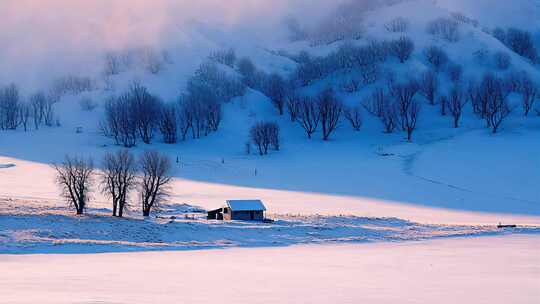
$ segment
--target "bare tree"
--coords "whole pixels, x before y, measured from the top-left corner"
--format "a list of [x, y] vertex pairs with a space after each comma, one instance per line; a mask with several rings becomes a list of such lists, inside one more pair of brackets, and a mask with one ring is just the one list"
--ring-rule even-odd
[[459, 24], [455, 19], [441, 17], [434, 20], [429, 23], [427, 27], [427, 32], [432, 35], [437, 36], [441, 38], [450, 42], [456, 42], [460, 39]]
[[19, 125], [20, 121], [19, 119], [21, 99], [18, 87], [12, 84], [0, 89], [0, 129], [7, 130], [15, 130]]
[[266, 123], [262, 122], [257, 123], [251, 127], [249, 135], [250, 137], [251, 142], [258, 148], [259, 154], [259, 155], [263, 156], [263, 155], [267, 154], [268, 150], [269, 142], [264, 125]]
[[299, 114], [300, 108], [300, 104], [302, 99], [297, 95], [295, 94], [291, 94], [287, 97], [286, 102], [287, 108], [291, 121], [291, 122], [295, 122], [297, 119]]
[[463, 91], [459, 86], [454, 86], [451, 91], [449, 95], [448, 102], [448, 109], [452, 115], [454, 124], [454, 128], [458, 128], [460, 119], [462, 115], [463, 108], [467, 102], [467, 100]]
[[488, 125], [492, 127], [491, 128], [493, 133], [497, 133], [498, 130], [503, 121], [509, 116], [512, 110], [505, 95], [500, 93], [501, 92], [497, 92], [488, 100], [487, 105], [486, 120], [488, 121]]
[[270, 144], [271, 146], [274, 150], [279, 151], [281, 146], [280, 133], [280, 129], [278, 124], [274, 122], [268, 122], [267, 124], [266, 122], [266, 127], [269, 138]]
[[161, 106], [161, 115], [159, 123], [159, 128], [163, 137], [164, 142], [168, 144], [173, 144], [177, 142], [178, 137], [177, 106], [174, 104], [165, 104]]
[[287, 86], [286, 82], [283, 77], [278, 74], [273, 74], [268, 77], [264, 86], [264, 90], [266, 95], [270, 98], [272, 103], [276, 108], [279, 112], [280, 116], [284, 114], [284, 109], [285, 101], [287, 94]]
[[397, 118], [395, 105], [389, 97], [382, 88], [378, 88], [373, 92], [371, 97], [363, 103], [364, 108], [370, 113], [375, 116], [380, 120], [384, 127], [384, 133], [392, 133], [396, 128], [398, 119]]
[[112, 52], [107, 52], [104, 57], [104, 69], [103, 73], [107, 76], [118, 75], [121, 71], [122, 65], [122, 61], [118, 53]]
[[35, 94], [30, 97], [30, 102], [32, 110], [32, 116], [34, 124], [34, 128], [37, 130], [44, 120], [47, 101], [47, 96], [42, 92], [40, 92]]
[[427, 61], [438, 71], [449, 61], [448, 56], [445, 51], [441, 48], [437, 46], [433, 45], [428, 47], [424, 50], [424, 55]]
[[171, 173], [171, 161], [167, 156], [163, 155], [156, 151], [147, 151], [140, 157], [140, 171], [142, 175], [139, 184], [139, 194], [142, 206], [143, 216], [149, 216], [152, 209], [157, 206], [169, 196], [168, 187], [172, 180]]
[[352, 127], [355, 131], [360, 131], [362, 125], [362, 121], [361, 110], [359, 106], [355, 106], [353, 107], [346, 107], [344, 111], [344, 115], [345, 117], [350, 123]]
[[56, 171], [56, 179], [57, 183], [61, 189], [63, 197], [65, 198], [69, 205], [74, 207], [78, 215], [83, 214], [89, 200], [89, 195], [93, 182], [94, 168], [92, 158], [85, 159], [80, 157], [73, 157], [66, 155], [64, 162], [61, 164], [54, 164], [53, 167]]
[[30, 104], [25, 102], [26, 103], [21, 103], [19, 109], [19, 117], [20, 123], [23, 127], [25, 133], [28, 129], [28, 124], [31, 116], [32, 114], [32, 109]]
[[150, 144], [159, 122], [161, 108], [159, 99], [148, 92], [147, 88], [137, 83], [133, 83], [129, 90], [127, 97], [131, 105], [137, 128], [140, 137], [145, 144]]
[[437, 74], [430, 70], [423, 73], [420, 79], [420, 92], [428, 101], [430, 105], [435, 105], [435, 102], [438, 89], [438, 81]]
[[409, 59], [415, 48], [414, 43], [411, 39], [405, 36], [403, 36], [396, 40], [393, 40], [390, 45], [391, 53], [400, 60], [401, 63], [403, 63]]
[[312, 139], [312, 134], [317, 130], [320, 120], [319, 110], [318, 109], [317, 104], [312, 98], [308, 97], [303, 97], [299, 104], [298, 120], [300, 124], [305, 131], [309, 139]]
[[385, 89], [379, 88], [372, 93], [371, 98], [369, 98], [365, 101], [363, 103], [364, 108], [370, 113], [375, 116], [378, 117], [382, 117], [384, 112], [384, 105], [386, 97], [384, 90]]
[[526, 73], [522, 77], [520, 86], [519, 91], [521, 93], [522, 101], [522, 105], [525, 117], [526, 115], [527, 117], [536, 100], [540, 95], [539, 90], [536, 85], [530, 77]]
[[134, 156], [127, 150], [120, 150], [115, 153], [106, 153], [103, 159], [103, 171], [101, 175], [101, 180], [100, 184], [102, 193], [111, 198], [113, 205], [113, 216], [122, 217], [124, 210], [128, 204], [129, 192], [136, 187], [137, 177], [137, 170]]
[[250, 140], [258, 149], [260, 156], [268, 154], [268, 149], [271, 147], [277, 151], [280, 149], [280, 134], [279, 136], [280, 129], [276, 122], [259, 122], [251, 127], [250, 132]]
[[100, 124], [100, 129], [105, 136], [113, 138], [117, 144], [121, 144], [127, 148], [133, 147], [136, 143], [137, 135], [137, 124], [129, 98], [127, 95], [123, 95], [117, 98], [110, 98], [105, 104], [105, 118]]
[[318, 110], [323, 133], [323, 140], [328, 140], [330, 135], [337, 128], [341, 115], [343, 111], [343, 104], [337, 97], [334, 92], [330, 89], [325, 89], [318, 97]]
[[418, 116], [421, 108], [420, 104], [414, 99], [418, 91], [418, 84], [413, 79], [408, 82], [403, 84], [393, 84], [390, 89], [391, 94], [395, 101], [397, 116], [401, 127], [403, 131], [406, 131], [409, 142], [412, 138], [412, 134], [416, 128]]
[[406, 19], [402, 17], [398, 17], [391, 20], [385, 24], [385, 27], [388, 32], [393, 33], [401, 33], [406, 32], [410, 25], [410, 22]]

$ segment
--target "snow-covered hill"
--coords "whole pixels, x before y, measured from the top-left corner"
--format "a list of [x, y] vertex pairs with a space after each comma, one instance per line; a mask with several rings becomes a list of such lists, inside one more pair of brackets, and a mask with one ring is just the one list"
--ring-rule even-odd
[[[362, 109], [364, 123], [360, 132], [354, 132], [343, 120], [330, 142], [323, 142], [317, 132], [314, 140], [308, 140], [300, 127], [284, 116], [279, 116], [265, 95], [254, 89], [248, 89], [246, 94], [224, 104], [224, 117], [220, 130], [204, 138], [166, 146], [157, 139], [150, 145], [140, 144], [131, 150], [137, 153], [149, 149], [157, 149], [180, 161], [176, 166], [172, 200], [176, 203], [188, 202], [210, 208], [221, 205], [224, 199], [261, 197], [275, 213], [355, 214], [361, 216], [393, 216], [423, 222], [454, 223], [494, 223], [500, 221], [540, 224], [540, 196], [534, 185], [540, 178], [539, 144], [540, 120], [533, 115], [524, 119], [518, 107], [504, 125], [500, 134], [492, 135], [467, 106], [461, 128], [453, 129], [449, 118], [439, 116], [437, 106], [423, 105], [418, 128], [412, 143], [405, 141], [402, 132], [384, 135], [379, 121]], [[259, 0], [250, 6], [242, 1], [234, 1], [234, 8], [208, 1], [179, 15], [178, 7], [164, 0], [150, 13], [142, 0], [130, 7], [129, 19], [120, 19], [122, 4], [111, 9], [110, 13], [93, 19], [67, 12], [57, 21], [50, 23], [46, 13], [55, 5], [17, 15], [26, 7], [9, 1], [2, 5], [20, 18], [6, 20], [3, 25], [20, 26], [30, 19], [30, 32], [19, 37], [13, 32], [2, 31], [0, 40], [10, 42], [15, 46], [0, 51], [0, 83], [19, 82], [24, 95], [45, 87], [58, 77], [74, 73], [92, 78], [97, 88], [82, 95], [64, 97], [55, 107], [62, 126], [25, 132], [21, 131], [0, 131], [0, 164], [14, 164], [5, 168], [0, 166], [0, 196], [5, 197], [46, 201], [53, 205], [60, 205], [50, 163], [61, 161], [66, 153], [90, 155], [98, 161], [105, 152], [118, 149], [111, 140], [98, 134], [98, 122], [103, 118], [103, 103], [109, 96], [121, 94], [133, 80], [138, 80], [166, 101], [175, 101], [185, 89], [186, 80], [213, 51], [234, 47], [238, 57], [248, 56], [261, 71], [292, 75], [297, 65], [292, 58], [304, 50], [315, 56], [326, 56], [344, 45], [343, 41], [315, 46], [307, 41], [289, 42], [282, 18], [294, 15], [302, 25], [313, 28], [325, 18], [323, 11], [331, 16], [339, 3], [300, 1], [290, 5], [285, 1], [275, 2], [270, 15], [268, 5]], [[415, 42], [415, 51], [405, 65], [392, 58], [382, 64], [382, 72], [394, 71], [400, 80], [429, 69], [423, 51], [429, 45], [439, 46], [447, 52], [450, 60], [464, 67], [464, 79], [477, 78], [488, 70], [507, 75], [510, 71], [498, 72], [491, 61], [479, 62], [475, 54], [482, 49], [491, 55], [499, 51], [509, 53], [512, 63], [511, 71], [524, 71], [540, 82], [540, 69], [510, 50], [489, 33], [493, 28], [515, 26], [537, 33], [538, 2], [524, 0], [510, 4], [504, 1], [444, 1], [415, 0], [374, 7], [362, 12], [362, 38], [348, 43], [362, 46], [374, 40], [391, 40], [406, 34]], [[162, 70], [153, 75], [139, 65], [105, 79], [102, 74], [104, 51], [119, 51], [142, 46], [167, 55]], [[260, 120], [277, 121], [281, 127], [283, 143], [282, 151], [263, 157], [244, 154], [250, 126]], [[300, 89], [310, 95], [327, 86], [334, 87], [347, 105], [357, 104], [376, 88], [387, 85], [385, 76], [353, 93], [342, 92], [341, 86], [352, 74], [339, 71]], [[471, 22], [459, 23], [460, 39], [452, 43], [426, 33], [426, 25], [437, 17], [452, 18], [458, 11]], [[398, 17], [404, 17], [410, 24], [405, 33], [389, 33], [384, 25]], [[81, 110], [79, 102], [83, 97], [91, 98], [99, 107], [90, 112]], [[95, 194], [95, 207], [108, 207], [101, 195]], [[44, 32], [52, 34], [39, 36], [35, 32], [44, 24], [53, 24]], [[448, 76], [442, 76], [441, 92], [450, 89]], [[83, 2], [77, 2], [72, 12], [89, 9]], [[64, 26], [82, 20], [80, 27]], [[520, 97], [511, 95], [512, 102], [517, 105]], [[306, 3], [310, 8], [302, 18]], [[74, 132], [81, 126], [83, 133]]]

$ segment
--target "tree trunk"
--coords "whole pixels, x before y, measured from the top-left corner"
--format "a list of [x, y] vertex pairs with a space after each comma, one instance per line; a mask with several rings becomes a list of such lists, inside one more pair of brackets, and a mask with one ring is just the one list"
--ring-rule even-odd
[[149, 217], [150, 215], [150, 209], [145, 209], [147, 210], [143, 209], [143, 216], [145, 217]]

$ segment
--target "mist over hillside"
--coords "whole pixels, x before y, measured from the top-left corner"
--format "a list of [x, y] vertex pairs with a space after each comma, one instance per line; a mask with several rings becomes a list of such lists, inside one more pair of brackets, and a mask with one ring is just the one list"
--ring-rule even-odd
[[[95, 77], [101, 73], [103, 57], [106, 52], [132, 48], [149, 47], [158, 50], [168, 50], [178, 63], [176, 69], [194, 71], [194, 61], [199, 62], [214, 49], [255, 45], [271, 48], [287, 38], [286, 19], [293, 17], [303, 26], [315, 28], [324, 19], [337, 14], [361, 18], [365, 11], [378, 6], [398, 3], [403, 1], [376, 0], [309, 1], [303, 0], [288, 1], [282, 0], [269, 2], [260, 0], [252, 1], [237, 0], [231, 1], [204, 0], [195, 2], [165, 0], [149, 1], [141, 0], [87, 1], [51, 0], [46, 2], [35, 0], [8, 0], [0, 2], [0, 9], [4, 16], [0, 22], [0, 40], [0, 83], [20, 83], [23, 88], [35, 90], [51, 84], [52, 79], [72, 74], [78, 74]], [[439, 0], [436, 4], [455, 12], [461, 12], [481, 21], [483, 26], [493, 27], [499, 24], [509, 26], [535, 26], [530, 17], [538, 16], [538, 8], [532, 1], [522, 0], [507, 5], [505, 1], [451, 1]], [[405, 10], [402, 15], [416, 14]]]

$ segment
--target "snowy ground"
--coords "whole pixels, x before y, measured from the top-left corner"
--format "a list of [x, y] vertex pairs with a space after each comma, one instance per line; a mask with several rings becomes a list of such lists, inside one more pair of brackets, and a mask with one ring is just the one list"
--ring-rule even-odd
[[340, 303], [426, 303], [525, 304], [536, 303], [540, 297], [540, 236], [493, 237], [446, 239], [417, 242], [335, 245], [306, 245], [283, 248], [260, 248], [196, 251], [55, 255], [0, 255], [0, 284], [2, 291], [1, 303], [19, 304], [26, 303], [58, 304], [69, 303], [100, 304], [143, 303], [198, 303], [221, 302], [242, 304], [269, 303], [311, 303], [315, 304]]
[[263, 247], [286, 246], [298, 244], [313, 244], [412, 241], [448, 237], [536, 233], [540, 233], [540, 226], [530, 227], [523, 226], [513, 229], [500, 229], [495, 226], [439, 225], [420, 224], [395, 218], [366, 218], [351, 216], [284, 215], [274, 214], [269, 216], [275, 221], [271, 223], [227, 222], [206, 220], [204, 210], [185, 205], [163, 207], [160, 216], [154, 219], [145, 219], [135, 216], [122, 219], [112, 218], [109, 210], [88, 210], [88, 216], [74, 216], [63, 209], [52, 209], [48, 207], [30, 207], [23, 201], [0, 201], [0, 253], [30, 254], [35, 253], [85, 253], [129, 251], [205, 249], [232, 247]]
[[[194, 24], [171, 31], [160, 32], [173, 45], [190, 42], [178, 49], [165, 45], [177, 60], [160, 74], [152, 76], [137, 68], [112, 78], [113, 91], [99, 89], [86, 95], [99, 104], [93, 112], [81, 111], [79, 101], [83, 96], [67, 96], [55, 106], [62, 126], [29, 131], [4, 131], [0, 133], [0, 303], [145, 303], [168, 302], [204, 303], [213, 302], [252, 303], [533, 303], [540, 298], [540, 191], [537, 186], [540, 179], [540, 120], [535, 115], [525, 118], [521, 115], [518, 95], [509, 96], [516, 109], [495, 136], [466, 108], [460, 129], [452, 129], [449, 117], [439, 116], [437, 107], [424, 104], [413, 142], [405, 142], [402, 133], [383, 134], [380, 122], [364, 111], [362, 131], [356, 133], [343, 121], [328, 143], [321, 140], [319, 132], [309, 141], [299, 126], [280, 116], [262, 93], [250, 89], [246, 95], [224, 104], [223, 122], [218, 132], [202, 139], [165, 146], [157, 137], [152, 145], [140, 144], [130, 151], [138, 155], [146, 149], [156, 149], [179, 161], [175, 163], [170, 205], [156, 217], [144, 221], [134, 200], [125, 220], [110, 217], [110, 203], [95, 191], [87, 215], [76, 218], [60, 198], [50, 163], [61, 162], [66, 153], [92, 156], [98, 165], [104, 153], [119, 149], [98, 133], [98, 122], [103, 116], [102, 102], [111, 94], [119, 94], [131, 80], [138, 79], [166, 100], [176, 100], [187, 78], [211, 50], [235, 46], [239, 56], [250, 56], [261, 71], [287, 73], [294, 69], [293, 61], [274, 52], [281, 49], [292, 54], [309, 47], [307, 42], [279, 44], [268, 32], [278, 31], [267, 22], [253, 28], [242, 23], [228, 29], [220, 23], [222, 13], [218, 6], [215, 23]], [[476, 63], [473, 54], [482, 49], [510, 52], [514, 71], [527, 71], [540, 82], [540, 70], [515, 54], [483, 30], [498, 26], [519, 26], [538, 33], [534, 20], [540, 16], [540, 1], [519, 0], [509, 6], [507, 1], [437, 0], [408, 1], [367, 14], [366, 38], [395, 39], [384, 28], [384, 22], [403, 15], [412, 21], [409, 33], [418, 47], [407, 64], [400, 65], [394, 58], [381, 67], [403, 75], [418, 74], [427, 68], [421, 48], [434, 43], [446, 49], [452, 61], [464, 66], [464, 79], [495, 70], [491, 63]], [[190, 205], [208, 209], [221, 207], [226, 199], [262, 199], [275, 222], [270, 224], [207, 221]], [[246, 155], [244, 149], [250, 125], [261, 120], [276, 120], [282, 130], [282, 150], [265, 157]], [[451, 44], [425, 34], [426, 22], [457, 10], [480, 21], [480, 26], [462, 25], [462, 40]], [[24, 65], [36, 67], [41, 58], [22, 55], [17, 44], [0, 65], [13, 82], [11, 57], [30, 59]], [[328, 85], [338, 89], [348, 74], [335, 73], [302, 90], [311, 94]], [[382, 78], [378, 83], [341, 97], [347, 105], [356, 105], [376, 86], [386, 86]], [[77, 48], [85, 18], [72, 15], [60, 25], [73, 19]], [[307, 49], [314, 55], [327, 54], [339, 47], [340, 43]], [[49, 23], [37, 17], [53, 15], [54, 7], [33, 12], [37, 25]], [[59, 43], [45, 43], [55, 66], [69, 63], [56, 60], [62, 52], [48, 48]], [[494, 226], [499, 223], [520, 225], [518, 229], [499, 230]], [[32, 30], [23, 36], [38, 46], [50, 40], [36, 41]], [[36, 68], [23, 70], [23, 81], [26, 73], [43, 78]], [[81, 64], [95, 62], [75, 56], [71, 58]], [[60, 71], [46, 69], [51, 80]], [[84, 70], [90, 73], [99, 67], [98, 63]], [[444, 76], [440, 90], [449, 89]], [[146, 14], [144, 7], [133, 7], [138, 12]], [[256, 34], [266, 39], [250, 39]]]

